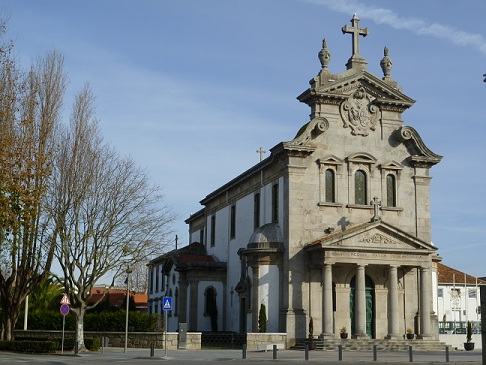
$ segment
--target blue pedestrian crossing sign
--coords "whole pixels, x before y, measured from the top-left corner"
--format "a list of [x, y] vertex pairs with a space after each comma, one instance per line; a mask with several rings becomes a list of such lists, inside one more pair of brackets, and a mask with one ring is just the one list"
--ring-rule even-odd
[[163, 310], [172, 310], [172, 297], [163, 297], [163, 302], [162, 300], [163, 306], [162, 304]]

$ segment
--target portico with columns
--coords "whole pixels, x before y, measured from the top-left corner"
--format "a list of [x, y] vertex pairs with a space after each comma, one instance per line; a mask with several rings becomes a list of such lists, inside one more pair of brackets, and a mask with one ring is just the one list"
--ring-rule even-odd
[[438, 259], [435, 247], [393, 227], [382, 221], [376, 219], [357, 227], [324, 237], [305, 246], [310, 269], [321, 272], [322, 301], [316, 300], [323, 305], [315, 309], [311, 295], [310, 316], [323, 319], [321, 337], [339, 337], [340, 328], [346, 327], [352, 338], [359, 339], [375, 338], [402, 339], [408, 328], [412, 329], [419, 339], [432, 339], [436, 337], [437, 329], [437, 318], [431, 311], [432, 306], [431, 285], [431, 272], [435, 270]]

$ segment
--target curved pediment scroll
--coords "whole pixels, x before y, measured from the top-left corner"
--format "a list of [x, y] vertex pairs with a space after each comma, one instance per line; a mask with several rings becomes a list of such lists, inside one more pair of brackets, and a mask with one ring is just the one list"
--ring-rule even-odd
[[418, 133], [415, 129], [409, 126], [403, 126], [398, 131], [398, 138], [401, 142], [412, 141], [414, 149], [418, 154], [417, 156], [411, 156], [412, 162], [426, 166], [430, 166], [436, 164], [440, 162], [443, 156], [434, 153], [427, 147]]
[[326, 131], [329, 127], [329, 123], [327, 119], [322, 117], [316, 117], [299, 130], [297, 135], [291, 143], [294, 145], [306, 145], [309, 141], [314, 139], [318, 136]]

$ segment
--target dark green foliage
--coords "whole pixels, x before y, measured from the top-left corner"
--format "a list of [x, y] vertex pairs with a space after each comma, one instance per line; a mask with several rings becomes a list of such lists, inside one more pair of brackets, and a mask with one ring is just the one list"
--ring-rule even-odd
[[472, 341], [472, 324], [469, 320], [467, 323], [467, 343], [471, 343]]
[[267, 324], [266, 308], [265, 304], [262, 303], [260, 308], [258, 320], [258, 324], [259, 332], [264, 333], [266, 332]]
[[[86, 313], [84, 320], [84, 331], [102, 331], [109, 332], [124, 331], [125, 327], [126, 315], [124, 310], [119, 310], [115, 311], [111, 310], [110, 311]], [[36, 311], [29, 314], [28, 321], [28, 330], [62, 330], [63, 316], [57, 311]], [[162, 316], [154, 314], [150, 315], [134, 311], [129, 313], [129, 332], [149, 332], [163, 329], [163, 320]], [[69, 313], [65, 319], [65, 331], [73, 331], [75, 328], [75, 314]], [[17, 329], [23, 329], [23, 321], [18, 321], [17, 325]]]
[[19, 352], [30, 353], [52, 353], [56, 352], [57, 348], [57, 342], [52, 340], [53, 341], [46, 340], [42, 341], [36, 340], [27, 340], [25, 341], [0, 341], [0, 350], [5, 351]]

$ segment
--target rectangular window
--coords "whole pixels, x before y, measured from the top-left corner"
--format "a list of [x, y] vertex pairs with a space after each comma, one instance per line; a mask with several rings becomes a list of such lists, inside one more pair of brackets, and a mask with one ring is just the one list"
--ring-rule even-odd
[[277, 183], [272, 186], [272, 223], [278, 223], [279, 219], [279, 184]]
[[234, 239], [236, 235], [236, 206], [234, 203], [231, 207], [230, 216], [230, 239]]
[[152, 268], [150, 270], [150, 293], [153, 293], [154, 279], [154, 270], [156, 269]]
[[158, 265], [155, 270], [156, 270], [156, 278], [155, 291], [158, 292], [159, 290], [159, 276], [160, 268]]
[[200, 239], [199, 237], [200, 243], [204, 244], [204, 229], [200, 229]]
[[474, 289], [470, 289], [468, 292], [468, 297], [471, 298], [476, 299], [477, 297], [477, 291]]
[[211, 230], [210, 243], [211, 247], [214, 247], [215, 245], [215, 239], [216, 219], [215, 215], [212, 215], [211, 218]]
[[260, 228], [260, 194], [259, 192], [254, 194], [254, 229], [257, 229], [259, 226]]
[[437, 294], [439, 298], [443, 298], [443, 288], [438, 288], [438, 294]]

